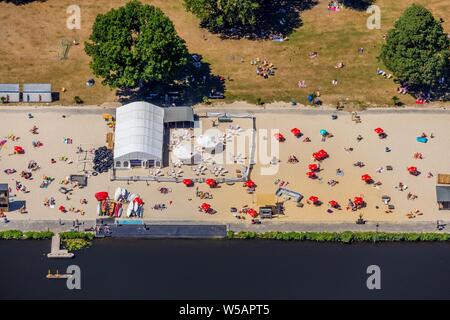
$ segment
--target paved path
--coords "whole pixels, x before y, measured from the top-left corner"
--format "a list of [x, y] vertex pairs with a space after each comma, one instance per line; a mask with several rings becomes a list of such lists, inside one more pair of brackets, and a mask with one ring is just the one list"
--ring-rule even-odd
[[[237, 232], [242, 231], [254, 231], [258, 232], [277, 231], [310, 231], [321, 232], [364, 231], [377, 231], [376, 222], [368, 222], [364, 225], [357, 225], [355, 223], [281, 223], [264, 220], [262, 225], [253, 225], [245, 223], [215, 223], [218, 225], [227, 225], [229, 230]], [[68, 231], [73, 228], [73, 221], [62, 221], [62, 225], [57, 221], [35, 220], [18, 220], [7, 223], [0, 222], [0, 230], [44, 231], [49, 230], [55, 232], [59, 232]], [[378, 231], [383, 232], [437, 232], [436, 225], [436, 221], [429, 221], [427, 222], [393, 223], [383, 222], [379, 222]], [[214, 223], [193, 221], [163, 221], [145, 220], [145, 224], [158, 225], [211, 225]], [[95, 220], [80, 221], [80, 231], [95, 226]], [[441, 232], [450, 232], [450, 221], [443, 221], [449, 226]]]
[[[229, 230], [237, 232], [242, 231], [255, 231], [259, 232], [278, 231], [329, 232], [358, 231], [377, 231], [377, 222], [368, 222], [363, 225], [358, 225], [355, 223], [279, 223], [264, 222], [260, 225], [236, 224], [229, 224]], [[437, 231], [436, 226], [437, 225], [436, 221], [431, 221], [429, 222], [395, 223], [382, 222], [378, 223], [378, 231], [383, 232], [450, 232], [450, 225], [442, 231]]]
[[[3, 220], [0, 220], [0, 230], [10, 230], [33, 231], [48, 231], [59, 232], [70, 231], [73, 226], [73, 221], [62, 221], [62, 225], [58, 220], [55, 221], [51, 220], [14, 220], [4, 224]], [[85, 228], [89, 228], [95, 226], [95, 221], [94, 220], [90, 221], [80, 221], [80, 231], [83, 231]]]

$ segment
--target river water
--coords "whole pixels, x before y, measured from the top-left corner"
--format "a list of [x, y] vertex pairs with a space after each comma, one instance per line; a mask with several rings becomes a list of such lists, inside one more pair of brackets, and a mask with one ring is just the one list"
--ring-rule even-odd
[[[313, 243], [252, 240], [161, 240], [105, 239], [95, 241], [93, 247], [77, 253], [75, 258], [70, 260], [49, 260], [44, 256], [50, 249], [50, 241], [0, 241], [0, 298], [32, 298], [51, 299], [92, 298], [115, 299], [122, 298], [147, 299], [335, 299], [446, 298], [450, 298], [450, 243], [424, 243], [358, 244], [347, 245], [327, 243], [323, 244]], [[81, 290], [67, 290], [66, 280], [50, 280], [45, 278], [48, 270], [64, 272], [71, 263], [81, 268]], [[381, 271], [381, 290], [367, 290], [366, 281], [369, 276], [366, 271], [369, 265], [378, 265]]]

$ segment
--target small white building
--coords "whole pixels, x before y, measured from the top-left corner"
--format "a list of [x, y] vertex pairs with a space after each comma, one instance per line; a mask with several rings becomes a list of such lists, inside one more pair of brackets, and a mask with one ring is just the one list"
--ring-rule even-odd
[[146, 168], [155, 167], [161, 167], [163, 160], [164, 119], [164, 109], [146, 102], [134, 102], [118, 108], [116, 112], [115, 142], [114, 147], [114, 167], [117, 169], [128, 169], [134, 167], [142, 167]]
[[23, 102], [38, 102], [36, 103], [52, 102], [52, 91], [51, 84], [35, 83], [33, 84], [24, 84], [23, 89]]
[[6, 102], [4, 103], [11, 102], [19, 102], [20, 100], [20, 95], [19, 84], [0, 84], [0, 102]]

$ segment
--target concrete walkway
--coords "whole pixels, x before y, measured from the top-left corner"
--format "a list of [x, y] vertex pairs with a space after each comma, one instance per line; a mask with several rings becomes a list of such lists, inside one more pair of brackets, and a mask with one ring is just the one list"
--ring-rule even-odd
[[[202, 226], [209, 225], [226, 225], [230, 231], [238, 232], [243, 231], [265, 232], [272, 231], [325, 232], [362, 231], [377, 231], [377, 222], [368, 222], [362, 226], [355, 223], [324, 223], [320, 222], [314, 223], [283, 223], [264, 220], [262, 225], [253, 225], [246, 223], [213, 223], [194, 221], [166, 221], [144, 220], [144, 223], [151, 225], [198, 225]], [[70, 231], [73, 227], [73, 221], [61, 221], [61, 225], [59, 221], [37, 220], [17, 220], [6, 223], [0, 221], [0, 230], [43, 231], [49, 230], [55, 232]], [[450, 232], [450, 221], [441, 221], [449, 226], [442, 231], [436, 230], [436, 221], [428, 221], [426, 222], [395, 223], [383, 222], [378, 222], [378, 231], [383, 232]], [[80, 224], [79, 231], [95, 226], [95, 220], [80, 220]]]
[[236, 224], [229, 224], [229, 230], [236, 232], [243, 231], [252, 231], [261, 232], [278, 231], [289, 232], [287, 231], [310, 232], [335, 232], [352, 231], [356, 232], [371, 231], [388, 232], [450, 232], [450, 224], [441, 231], [438, 231], [436, 227], [436, 221], [432, 221], [428, 222], [398, 223], [379, 222], [377, 227], [377, 222], [368, 222], [363, 225], [358, 225], [355, 223], [332, 223], [328, 224], [324, 223], [277, 223], [265, 222], [260, 225]]
[[[14, 220], [4, 223], [3, 220], [0, 220], [0, 230], [9, 230], [32, 231], [51, 231], [56, 233], [61, 232], [70, 231], [73, 226], [73, 221], [61, 221], [61, 225], [58, 220]], [[80, 231], [84, 231], [85, 228], [89, 228], [95, 226], [95, 220], [89, 220], [87, 221], [80, 221], [81, 224], [79, 228]]]

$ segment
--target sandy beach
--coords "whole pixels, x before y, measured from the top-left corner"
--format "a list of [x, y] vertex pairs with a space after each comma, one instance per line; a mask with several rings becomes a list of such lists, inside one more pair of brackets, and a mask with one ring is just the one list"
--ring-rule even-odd
[[[336, 120], [331, 119], [332, 111], [313, 112], [255, 112], [257, 129], [278, 129], [287, 139], [280, 144], [279, 169], [274, 175], [263, 175], [261, 169], [265, 166], [258, 163], [254, 166], [251, 178], [257, 185], [255, 194], [248, 194], [242, 184], [228, 185], [224, 184], [215, 189], [211, 189], [203, 183], [187, 189], [182, 183], [128, 182], [110, 181], [110, 172], [89, 177], [88, 186], [83, 189], [75, 189], [68, 198], [57, 190], [61, 187], [60, 182], [71, 174], [78, 174], [82, 172], [76, 151], [78, 146], [89, 149], [105, 145], [106, 134], [111, 131], [102, 118], [103, 108], [77, 110], [69, 107], [36, 109], [32, 108], [6, 108], [0, 109], [0, 140], [8, 140], [0, 151], [0, 183], [8, 183], [12, 190], [12, 211], [7, 214], [9, 220], [92, 220], [96, 218], [97, 203], [94, 197], [95, 192], [107, 191], [111, 196], [117, 187], [125, 187], [131, 192], [139, 194], [145, 203], [144, 220], [149, 221], [190, 221], [250, 224], [251, 217], [238, 221], [230, 212], [231, 207], [241, 208], [245, 206], [258, 209], [256, 202], [258, 194], [273, 194], [277, 188], [276, 180], [288, 182], [287, 188], [298, 192], [305, 196], [302, 209], [292, 201], [285, 201], [286, 214], [272, 219], [273, 223], [343, 223], [354, 222], [360, 213], [369, 222], [380, 221], [403, 222], [447, 220], [447, 212], [438, 210], [435, 187], [438, 173], [450, 173], [450, 113], [443, 110], [439, 112], [417, 111], [408, 112], [360, 111], [361, 123], [354, 123], [350, 113], [339, 113]], [[319, 179], [311, 179], [306, 176], [308, 164], [313, 163], [312, 153], [321, 149], [327, 150], [329, 157], [320, 163], [321, 171], [317, 173]], [[201, 191], [210, 192], [214, 197], [208, 201], [217, 212], [211, 215], [199, 212], [198, 206], [205, 201], [196, 197], [196, 187]], [[356, 211], [346, 210], [347, 200], [360, 195], [367, 204], [365, 208]], [[33, 180], [26, 180], [19, 175], [26, 169], [30, 160], [35, 160], [41, 169], [33, 172]], [[395, 209], [386, 214], [386, 206], [380, 198], [388, 194]], [[336, 200], [343, 209], [327, 212], [329, 200]], [[316, 196], [324, 203], [320, 206], [309, 205], [305, 201], [311, 196]], [[423, 133], [434, 136], [426, 143], [417, 143], [415, 138]], [[381, 185], [367, 184], [361, 180], [362, 174], [368, 174]], [[382, 140], [373, 132], [376, 127], [382, 127], [388, 136]], [[54, 181], [46, 188], [40, 188], [44, 176], [53, 177]], [[320, 129], [325, 129], [334, 136], [321, 142]], [[52, 196], [57, 201], [54, 208], [44, 206], [44, 201]], [[295, 126], [305, 134], [300, 138], [294, 137], [290, 131]], [[23, 146], [26, 154], [12, 155], [14, 146]], [[406, 169], [411, 166], [417, 167], [421, 174], [413, 177]], [[16, 180], [27, 187], [28, 193], [16, 190]], [[25, 202], [28, 213], [22, 215], [17, 208]], [[155, 210], [151, 208], [156, 204], [166, 204], [167, 210]], [[62, 213], [57, 209], [61, 204], [67, 209], [74, 208], [73, 212]], [[399, 191], [396, 187], [401, 182], [407, 186], [407, 190]], [[289, 156], [295, 156], [299, 163], [288, 163]], [[366, 165], [361, 168], [352, 165], [359, 160]], [[170, 190], [166, 195], [158, 191], [163, 186]], [[44, 144], [40, 147], [33, 147], [32, 142], [40, 141]], [[39, 134], [32, 134], [29, 130], [35, 125]], [[421, 153], [424, 159], [414, 159], [414, 153]], [[412, 211], [420, 213], [411, 218], [405, 216]], [[331, 179], [339, 182], [333, 187], [327, 184]], [[17, 170], [14, 174], [5, 174], [6, 169]], [[7, 138], [12, 135], [20, 138], [17, 142]], [[71, 144], [64, 143], [65, 138], [73, 139]], [[341, 169], [344, 175], [336, 175], [336, 169]], [[211, 120], [206, 119], [205, 128], [210, 126]], [[409, 191], [416, 199], [408, 200]], [[309, 137], [312, 142], [303, 142], [304, 137]], [[81, 199], [86, 199], [88, 204], [80, 204]], [[362, 140], [358, 143], [357, 135], [362, 135]], [[385, 170], [388, 165], [393, 167], [392, 171]], [[380, 168], [384, 168], [382, 172], [376, 172]], [[28, 113], [34, 117], [29, 120]], [[387, 146], [391, 152], [384, 151]], [[51, 163], [52, 157], [57, 163]]]

